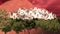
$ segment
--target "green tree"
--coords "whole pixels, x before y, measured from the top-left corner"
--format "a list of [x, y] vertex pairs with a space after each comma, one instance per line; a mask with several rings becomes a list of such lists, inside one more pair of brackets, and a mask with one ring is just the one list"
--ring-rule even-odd
[[36, 22], [36, 27], [41, 27], [43, 31], [47, 31], [46, 30], [54, 32], [58, 31], [60, 29], [60, 25], [57, 18], [55, 19], [49, 20], [45, 20], [41, 19]]
[[7, 12], [4, 10], [0, 10], [0, 28], [4, 28], [6, 24], [10, 21], [10, 19]]
[[60, 24], [60, 17], [58, 17], [58, 20]]
[[18, 33], [24, 29], [24, 26], [20, 20], [16, 19], [14, 19], [14, 22], [12, 28], [15, 32], [16, 30], [16, 34], [20, 34]]
[[11, 27], [12, 27], [11, 23], [7, 23], [5, 27], [1, 29], [3, 30], [2, 31], [6, 32], [5, 33], [5, 34], [10, 31], [11, 31]]
[[0, 30], [1, 28], [3, 32], [4, 30], [5, 34], [7, 34], [5, 33], [11, 30], [10, 28], [10, 24], [8, 24], [11, 20], [10, 19], [7, 12], [4, 10], [0, 10]]
[[25, 19], [24, 21], [25, 23], [24, 24], [26, 29], [27, 29], [29, 34], [30, 34], [30, 30], [35, 27], [35, 22], [32, 18], [32, 20], [29, 20]]

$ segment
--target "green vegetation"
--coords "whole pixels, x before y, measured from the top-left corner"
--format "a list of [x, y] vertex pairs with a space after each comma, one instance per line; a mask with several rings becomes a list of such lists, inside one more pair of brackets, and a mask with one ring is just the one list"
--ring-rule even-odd
[[11, 20], [8, 15], [8, 12], [7, 14], [5, 10], [0, 10], [0, 30], [1, 28], [3, 32], [4, 30], [5, 34], [7, 34], [5, 33], [11, 30], [11, 27], [9, 23]]
[[36, 23], [36, 27], [41, 27], [43, 30], [47, 30], [55, 32], [59, 30], [60, 29], [60, 25], [57, 19], [58, 18], [51, 20], [44, 20], [42, 19], [37, 21]]
[[24, 25], [21, 23], [23, 22], [17, 19], [16, 20], [12, 20], [13, 22], [12, 30], [13, 28], [14, 32], [15, 30], [17, 34], [20, 34], [18, 33], [24, 29]]
[[[23, 30], [25, 27], [27, 30], [31, 30], [33, 28], [41, 27], [42, 30], [47, 30], [55, 32], [59, 30], [60, 28], [60, 18], [56, 18], [52, 20], [37, 19], [33, 18], [34, 19], [30, 20], [25, 19], [27, 20], [17, 19], [10, 19], [8, 13], [7, 14], [5, 10], [0, 10], [0, 30], [1, 28], [3, 32], [4, 30], [5, 34], [7, 34], [5, 33], [11, 31], [12, 28], [15, 32], [16, 31], [17, 34], [19, 34], [19, 32]], [[30, 32], [28, 33], [30, 34]]]
[[60, 24], [60, 17], [58, 17], [58, 20]]
[[8, 23], [3, 29], [2, 27], [2, 31], [6, 32], [5, 33], [5, 34], [10, 31], [11, 31], [11, 25]]

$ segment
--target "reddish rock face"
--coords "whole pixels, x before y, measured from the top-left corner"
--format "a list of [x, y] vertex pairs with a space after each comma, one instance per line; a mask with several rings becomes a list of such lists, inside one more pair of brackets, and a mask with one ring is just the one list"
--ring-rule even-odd
[[38, 7], [40, 7], [45, 8], [51, 12], [55, 13], [57, 16], [60, 16], [60, 0], [29, 0], [31, 3]]
[[[9, 12], [12, 12], [18, 9], [19, 8], [23, 7], [28, 8], [32, 8], [36, 6], [37, 7], [44, 8], [50, 11], [51, 12], [55, 13], [57, 16], [60, 16], [60, 0], [9, 0], [7, 3], [7, 0], [0, 0], [0, 9], [4, 9]], [[5, 2], [5, 3], [4, 4], [4, 2]]]
[[7, 2], [5, 2], [5, 3], [0, 5], [0, 9], [4, 9], [9, 12], [11, 12], [15, 11], [19, 8], [23, 7], [28, 8], [33, 8], [35, 6], [28, 1], [26, 0], [11, 0]]
[[8, 0], [0, 0], [0, 5], [6, 2], [6, 1], [10, 1]]

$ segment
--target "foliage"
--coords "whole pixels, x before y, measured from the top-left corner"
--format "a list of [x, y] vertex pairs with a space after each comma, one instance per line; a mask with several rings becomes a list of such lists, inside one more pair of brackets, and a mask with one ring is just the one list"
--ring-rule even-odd
[[25, 24], [24, 22], [25, 28], [28, 28], [26, 29], [30, 28], [29, 29], [34, 28], [35, 28], [35, 24], [36, 25], [34, 20], [28, 20], [26, 19], [24, 20]]
[[59, 30], [60, 29], [60, 25], [57, 19], [58, 18], [51, 20], [45, 20], [41, 19], [36, 22], [36, 27], [40, 27], [44, 30], [54, 31], [54, 32]]
[[12, 20], [13, 25], [12, 28], [15, 32], [16, 30], [16, 33], [18, 33], [24, 29], [24, 24], [23, 26], [22, 21], [19, 20], [21, 19], [16, 19]]
[[12, 29], [18, 33], [18, 32], [23, 30], [25, 28], [29, 29], [34, 28], [40, 27], [44, 30], [54, 31], [54, 32], [59, 30], [60, 28], [60, 18], [56, 18], [51, 20], [47, 20], [34, 18], [30, 20], [26, 19], [25, 20], [21, 19], [10, 19], [8, 15], [8, 12], [7, 14], [5, 10], [0, 10], [0, 29], [2, 29], [2, 31], [7, 32], [11, 30]]
[[10, 19], [7, 12], [4, 10], [0, 10], [0, 29], [5, 27], [6, 25], [10, 20]]
[[11, 30], [11, 25], [9, 23], [11, 20], [8, 15], [8, 13], [4, 10], [0, 10], [0, 30], [1, 28], [3, 32], [4, 30], [5, 34], [7, 34], [5, 33]]
[[9, 22], [3, 29], [2, 27], [2, 31], [6, 32], [4, 33], [11, 31], [11, 26]]
[[58, 20], [60, 24], [60, 17], [58, 17]]

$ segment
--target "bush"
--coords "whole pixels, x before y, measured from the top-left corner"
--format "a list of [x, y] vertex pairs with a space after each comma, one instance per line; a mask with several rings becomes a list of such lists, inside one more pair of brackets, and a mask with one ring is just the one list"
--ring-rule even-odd
[[21, 31], [25, 28], [29, 29], [34, 28], [40, 27], [44, 30], [47, 30], [55, 32], [59, 30], [60, 28], [60, 18], [56, 18], [51, 20], [47, 20], [34, 18], [30, 20], [24, 19], [26, 20], [20, 19], [10, 19], [8, 15], [8, 12], [7, 14], [5, 10], [0, 10], [0, 29], [3, 29], [1, 30], [5, 32], [5, 33], [11, 30], [12, 29], [18, 33], [16, 34], [20, 33], [18, 32]]
[[7, 34], [5, 33], [11, 31], [11, 26], [12, 28], [11, 24], [8, 23], [3, 29], [2, 27], [2, 31], [6, 32], [4, 33]]
[[44, 30], [54, 31], [53, 32], [60, 30], [58, 29], [60, 29], [60, 25], [57, 19], [58, 18], [51, 20], [45, 20], [41, 19], [36, 22], [36, 27], [40, 27]]
[[24, 25], [21, 23], [23, 22], [17, 19], [11, 20], [13, 21], [13, 25], [12, 28], [15, 32], [16, 31], [17, 34], [24, 29]]
[[0, 28], [4, 28], [6, 25], [10, 20], [9, 15], [8, 17], [8, 12], [7, 14], [5, 10], [0, 10]]
[[60, 24], [60, 17], [58, 17], [58, 20]]

